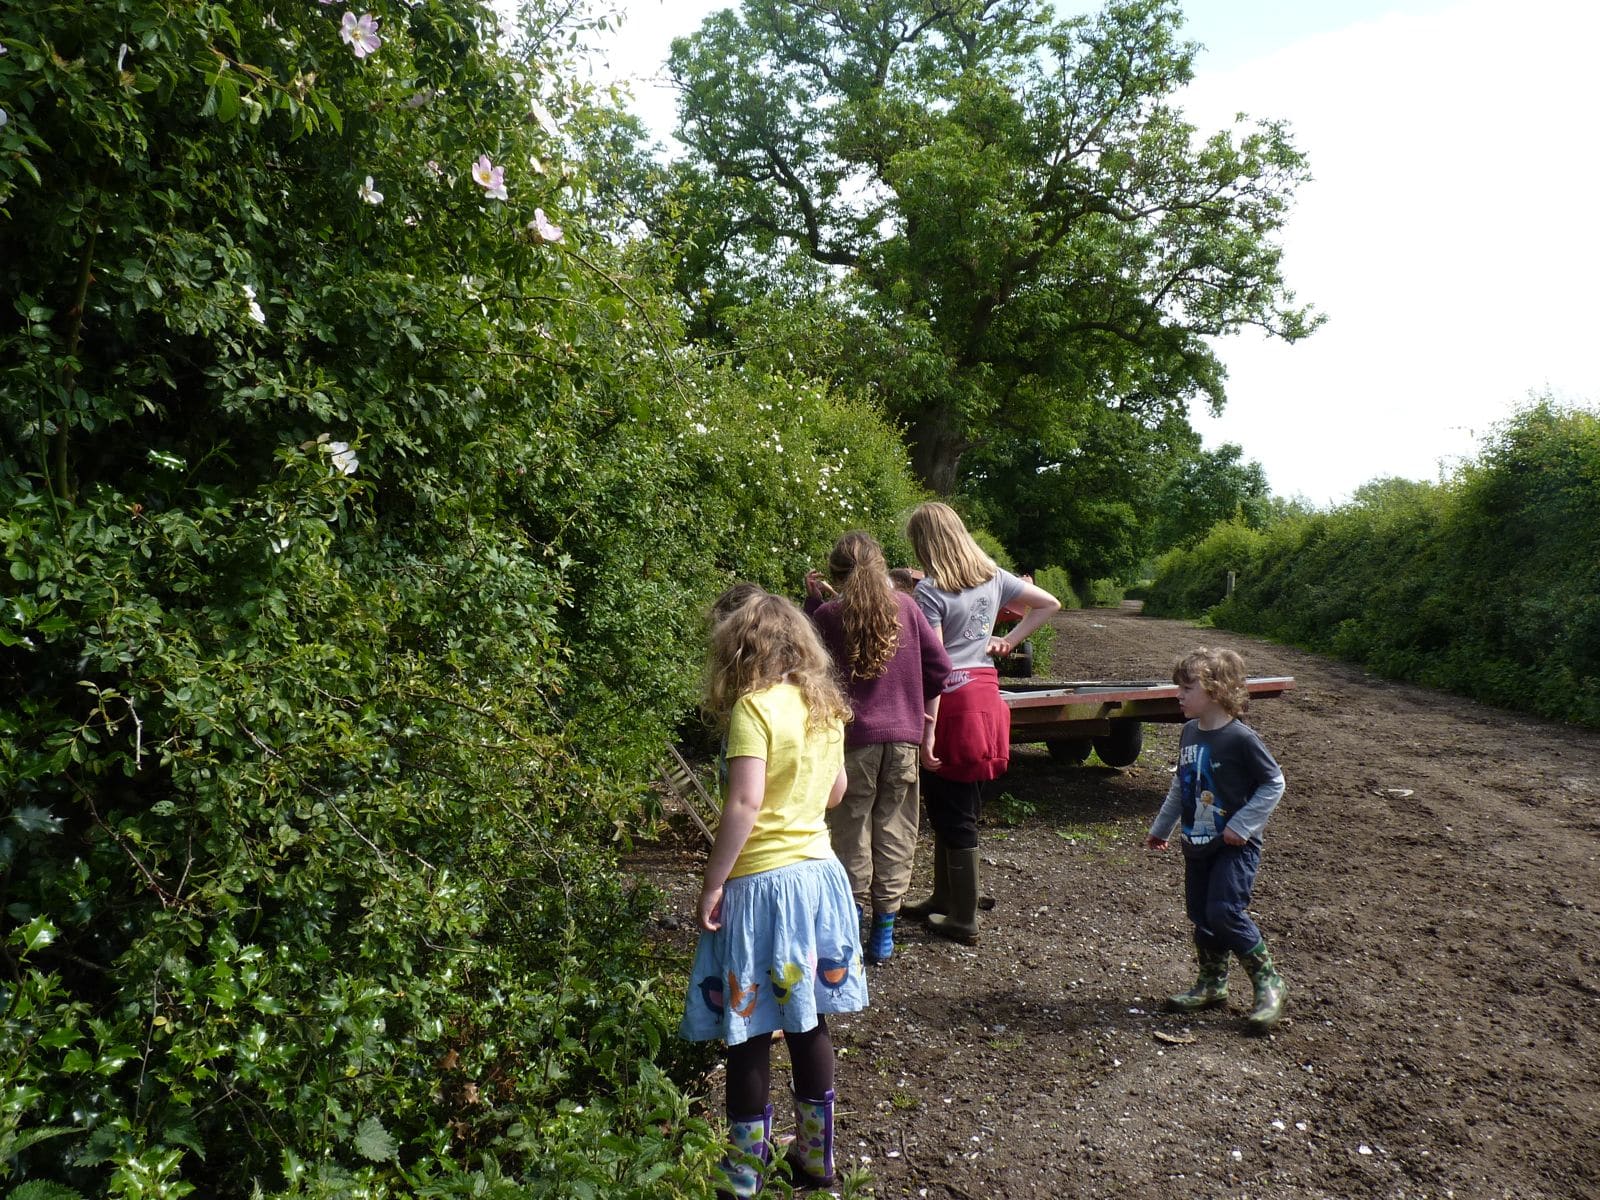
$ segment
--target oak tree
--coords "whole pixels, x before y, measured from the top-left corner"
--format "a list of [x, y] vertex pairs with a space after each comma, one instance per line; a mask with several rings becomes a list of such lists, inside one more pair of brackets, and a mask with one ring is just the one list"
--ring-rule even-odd
[[1285, 286], [1278, 235], [1308, 164], [1281, 121], [1246, 121], [1201, 137], [1177, 104], [1199, 47], [1180, 38], [1181, 14], [1174, 0], [1113, 0], [1098, 16], [1061, 19], [1044, 0], [747, 0], [674, 43], [670, 68], [682, 92], [678, 137], [689, 147], [701, 220], [688, 288], [705, 329], [735, 333], [751, 298], [782, 289], [833, 315], [832, 342], [802, 344], [820, 368], [867, 388], [906, 428], [917, 473], [940, 494], [956, 490], [968, 450], [1000, 441], [1037, 442], [1046, 457], [1069, 454], [1086, 405], [1119, 410], [1153, 429], [1197, 400], [1221, 406], [1225, 372], [1208, 339], [1253, 325], [1290, 340], [1311, 332], [1319, 318]]

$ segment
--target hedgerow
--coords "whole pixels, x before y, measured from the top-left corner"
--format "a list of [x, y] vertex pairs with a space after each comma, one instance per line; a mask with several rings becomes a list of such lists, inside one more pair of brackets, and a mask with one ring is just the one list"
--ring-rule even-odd
[[[1440, 485], [1393, 480], [1366, 485], [1351, 503], [1330, 512], [1291, 516], [1260, 534], [1234, 525], [1219, 526], [1192, 550], [1172, 552], [1161, 560], [1146, 608], [1154, 614], [1205, 616], [1222, 627], [1264, 635], [1368, 664], [1385, 675], [1439, 687], [1492, 703], [1588, 724], [1600, 724], [1600, 414], [1545, 400], [1529, 405], [1490, 436], [1478, 457]], [[1236, 571], [1237, 589], [1224, 601], [1226, 572]]]
[[618, 867], [648, 768], [696, 690], [698, 612], [734, 574], [792, 588], [844, 524], [891, 531], [913, 496], [896, 438], [877, 415], [798, 377], [747, 377], [697, 360], [603, 193], [613, 116], [569, 71], [567, 5], [527, 4], [513, 30], [473, 0], [376, 7], [98, 0], [0, 10], [0, 332], [0, 894], [0, 1189], [13, 1196], [705, 1195], [718, 1137], [693, 1114], [706, 1051], [677, 1041], [678, 966], [644, 935], [653, 897]]

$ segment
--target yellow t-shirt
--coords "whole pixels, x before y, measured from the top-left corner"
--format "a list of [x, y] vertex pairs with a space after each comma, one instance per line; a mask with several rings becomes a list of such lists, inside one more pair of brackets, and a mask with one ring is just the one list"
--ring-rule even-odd
[[740, 697], [731, 712], [726, 757], [754, 757], [766, 762], [764, 799], [752, 831], [730, 873], [730, 879], [807, 860], [831, 857], [833, 853], [825, 819], [827, 799], [843, 763], [843, 725], [836, 720], [807, 737], [807, 711], [801, 691], [792, 684], [783, 683]]

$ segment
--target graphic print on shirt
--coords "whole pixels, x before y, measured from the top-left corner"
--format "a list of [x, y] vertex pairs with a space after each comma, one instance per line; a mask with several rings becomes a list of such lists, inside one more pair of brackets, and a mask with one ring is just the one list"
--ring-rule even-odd
[[960, 635], [965, 640], [987, 639], [993, 626], [989, 611], [990, 598], [986, 595], [975, 599], [968, 622]]
[[1183, 803], [1183, 826], [1185, 839], [1194, 844], [1206, 844], [1221, 833], [1228, 815], [1216, 806], [1216, 789], [1210, 747], [1202, 743], [1191, 743], [1181, 748], [1178, 775]]

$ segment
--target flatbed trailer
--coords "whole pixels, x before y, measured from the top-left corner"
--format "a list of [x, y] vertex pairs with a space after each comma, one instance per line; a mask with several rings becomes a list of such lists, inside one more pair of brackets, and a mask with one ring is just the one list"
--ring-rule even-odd
[[[1044, 742], [1055, 760], [1073, 764], [1085, 762], [1092, 748], [1109, 767], [1128, 767], [1136, 761], [1141, 750], [1144, 722], [1182, 723], [1185, 719], [1179, 706], [1177, 685], [1158, 681], [1093, 681], [1027, 684], [1008, 683], [1000, 692], [1011, 714], [1011, 739], [1013, 743]], [[1256, 677], [1246, 680], [1251, 701], [1279, 697], [1294, 687], [1293, 677]]]

